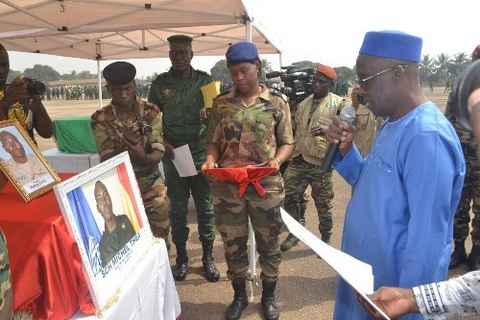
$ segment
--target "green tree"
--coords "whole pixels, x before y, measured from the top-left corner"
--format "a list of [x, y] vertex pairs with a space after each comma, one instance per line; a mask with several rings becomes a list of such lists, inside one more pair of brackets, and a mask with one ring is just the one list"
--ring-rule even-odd
[[60, 78], [60, 74], [54, 69], [50, 66], [37, 64], [30, 68], [25, 69], [23, 73], [25, 77], [27, 77], [42, 81], [52, 81], [59, 80]]

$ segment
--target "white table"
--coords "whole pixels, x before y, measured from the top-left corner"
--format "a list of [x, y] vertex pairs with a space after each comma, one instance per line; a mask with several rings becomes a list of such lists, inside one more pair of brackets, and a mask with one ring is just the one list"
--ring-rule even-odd
[[150, 249], [151, 251], [138, 267], [132, 277], [126, 281], [124, 292], [121, 292], [118, 301], [100, 316], [84, 316], [80, 314], [76, 314], [72, 319], [81, 320], [90, 320], [97, 319], [106, 320], [110, 319], [141, 320], [173, 320], [180, 319], [181, 312], [181, 308], [173, 277], [171, 271], [168, 258], [168, 254], [164, 240], [158, 240], [156, 244]]
[[60, 151], [56, 148], [52, 148], [45, 151], [42, 153], [50, 165], [58, 172], [78, 173], [86, 170], [100, 163], [100, 158], [98, 154], [87, 153], [83, 154], [78, 154], [64, 153]]

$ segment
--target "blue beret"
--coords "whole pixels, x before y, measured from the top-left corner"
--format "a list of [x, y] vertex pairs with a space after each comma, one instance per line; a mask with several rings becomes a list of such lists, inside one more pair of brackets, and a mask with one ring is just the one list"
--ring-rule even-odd
[[131, 64], [127, 62], [122, 61], [118, 61], [110, 64], [106, 67], [105, 67], [103, 71], [103, 75], [105, 79], [109, 84], [116, 85], [124, 85], [134, 80], [136, 73], [136, 68]]
[[248, 42], [239, 42], [234, 44], [229, 47], [226, 53], [226, 58], [228, 66], [229, 65], [243, 62], [247, 62], [254, 61], [258, 59], [258, 52], [256, 47], [254, 43]]
[[422, 44], [423, 42], [421, 38], [412, 35], [397, 31], [374, 31], [370, 32], [367, 32], [364, 38], [359, 54], [363, 55], [367, 55], [384, 58], [419, 63], [421, 59]]

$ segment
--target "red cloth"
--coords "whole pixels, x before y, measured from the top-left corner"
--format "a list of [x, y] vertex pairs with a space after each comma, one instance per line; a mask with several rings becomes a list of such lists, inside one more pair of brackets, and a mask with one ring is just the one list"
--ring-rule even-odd
[[221, 182], [234, 183], [239, 184], [239, 193], [240, 197], [243, 197], [246, 191], [249, 184], [252, 184], [256, 191], [259, 196], [263, 197], [266, 195], [266, 191], [260, 182], [263, 178], [270, 175], [276, 171], [275, 168], [269, 167], [262, 167], [246, 166], [248, 167], [232, 168], [216, 168], [204, 170], [206, 174], [215, 177], [215, 179]]
[[[20, 196], [9, 183], [0, 193], [0, 202], [2, 206], [0, 213], [0, 226], [3, 230], [7, 239], [12, 276], [14, 310], [31, 310], [35, 319], [67, 319], [74, 315], [79, 309], [85, 314], [95, 314], [95, 309], [91, 300], [83, 271], [81, 260], [77, 245], [70, 235], [56, 200], [53, 190], [25, 204]], [[73, 175], [63, 174], [61, 178], [67, 178]]]

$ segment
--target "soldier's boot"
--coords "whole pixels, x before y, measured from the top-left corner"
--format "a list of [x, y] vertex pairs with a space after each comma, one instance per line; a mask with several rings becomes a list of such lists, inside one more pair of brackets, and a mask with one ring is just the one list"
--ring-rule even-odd
[[471, 252], [468, 258], [467, 264], [469, 268], [470, 271], [475, 271], [480, 269], [480, 245], [474, 244], [472, 248]]
[[173, 276], [176, 281], [181, 281], [185, 280], [189, 270], [188, 261], [188, 257], [186, 247], [186, 243], [183, 244], [177, 245], [176, 246], [177, 252], [176, 263], [172, 268], [172, 272]]
[[241, 279], [236, 279], [232, 281], [232, 286], [234, 290], [234, 297], [232, 302], [227, 308], [225, 316], [225, 320], [235, 320], [240, 319], [242, 312], [246, 308], [248, 304], [248, 300], [246, 290], [246, 278], [239, 278]]
[[326, 243], [329, 243], [331, 238], [331, 234], [333, 233], [329, 232], [324, 232], [322, 233], [321, 234], [321, 240]]
[[450, 270], [456, 268], [467, 261], [467, 257], [465, 247], [465, 242], [463, 241], [455, 241], [454, 250], [452, 254], [451, 253], [451, 258], [449, 268]]
[[278, 320], [280, 316], [280, 313], [275, 300], [275, 292], [277, 281], [272, 281], [262, 280], [262, 296], [261, 300], [263, 315], [266, 320]]
[[[282, 243], [280, 247], [281, 251], [285, 252], [289, 250], [298, 244], [299, 240], [292, 234], [290, 232], [287, 237]], [[304, 204], [297, 204], [294, 217], [301, 225], [305, 226], [305, 212], [306, 208]]]
[[206, 240], [202, 242], [203, 254], [202, 259], [204, 275], [208, 282], [216, 282], [220, 279], [220, 274], [218, 270], [215, 265], [213, 255], [213, 240]]

